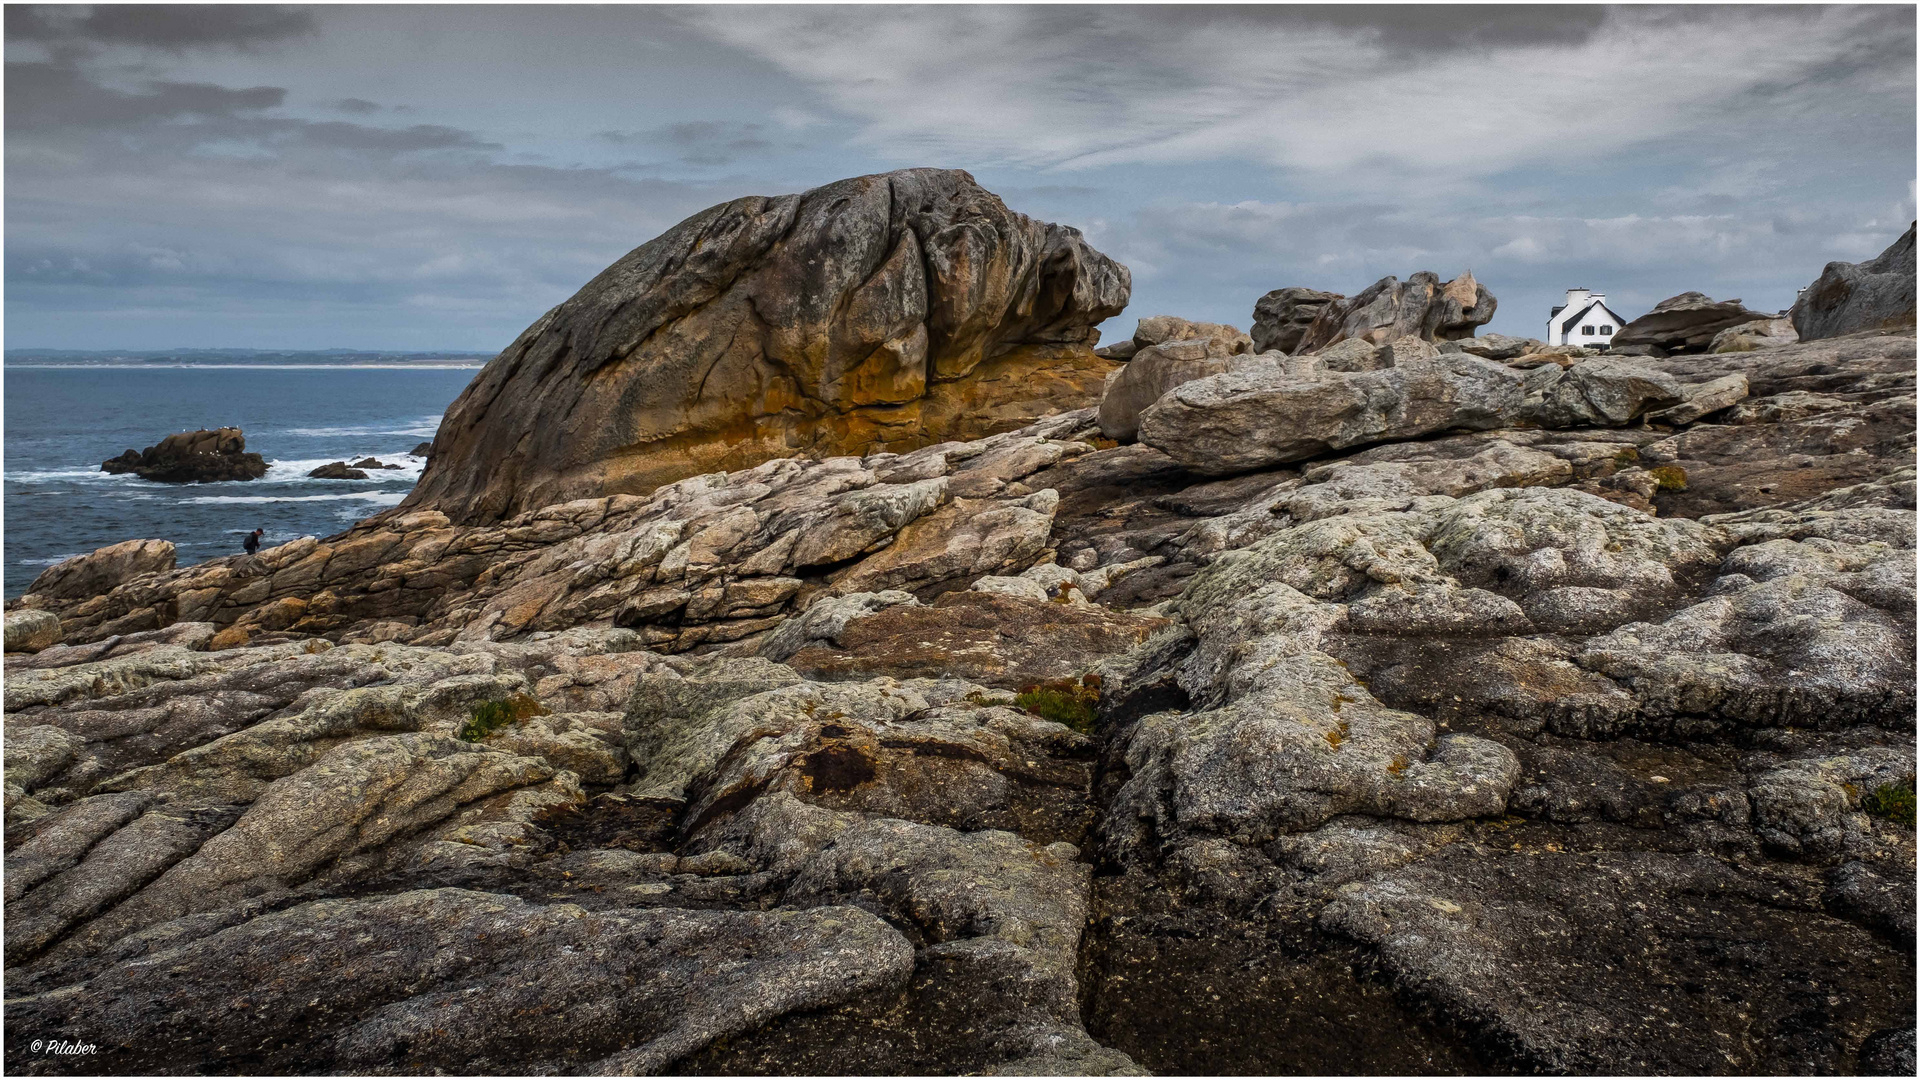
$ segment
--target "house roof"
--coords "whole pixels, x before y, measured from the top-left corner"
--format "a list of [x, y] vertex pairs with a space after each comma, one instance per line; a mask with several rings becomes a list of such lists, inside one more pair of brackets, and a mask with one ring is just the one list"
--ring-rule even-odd
[[1563, 317], [1560, 313], [1566, 310], [1565, 306], [1556, 307], [1550, 315], [1556, 329], [1564, 329], [1577, 325], [1590, 312], [1596, 307], [1604, 311], [1614, 320], [1616, 326], [1624, 325], [1626, 320], [1599, 300], [1595, 300]]

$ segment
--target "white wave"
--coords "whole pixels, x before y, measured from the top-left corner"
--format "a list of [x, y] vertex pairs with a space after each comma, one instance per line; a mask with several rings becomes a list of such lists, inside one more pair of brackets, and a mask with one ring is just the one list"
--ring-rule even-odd
[[65, 554], [47, 558], [29, 559], [17, 559], [15, 565], [26, 566], [51, 566], [86, 553], [80, 552], [78, 553]]
[[433, 415], [398, 422], [406, 426], [397, 427], [372, 425], [299, 428], [284, 429], [284, 434], [308, 437], [343, 438], [370, 436], [414, 436], [429, 439], [436, 435], [441, 416]]
[[310, 481], [315, 483], [336, 484], [344, 482], [337, 480], [322, 480], [307, 476], [312, 470], [331, 463], [344, 461], [351, 467], [353, 462], [372, 456], [384, 464], [399, 465], [398, 469], [365, 469], [369, 481], [416, 482], [424, 469], [425, 462], [421, 459], [389, 453], [354, 452], [346, 455], [312, 459], [270, 460], [267, 474], [261, 478], [263, 482], [281, 483]]
[[187, 503], [200, 504], [241, 504], [296, 503], [353, 500], [384, 506], [396, 505], [406, 497], [407, 492], [380, 491], [364, 492], [347, 492], [312, 495], [212, 496], [201, 496], [180, 500]]
[[85, 467], [50, 469], [9, 470], [5, 474], [6, 481], [29, 482], [59, 480], [97, 480], [117, 482], [138, 481], [138, 477], [130, 473], [114, 474], [104, 472], [97, 464], [89, 468]]

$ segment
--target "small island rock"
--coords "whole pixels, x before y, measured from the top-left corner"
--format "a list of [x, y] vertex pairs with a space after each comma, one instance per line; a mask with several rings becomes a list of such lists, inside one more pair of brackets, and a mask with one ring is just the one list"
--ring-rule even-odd
[[180, 483], [254, 480], [264, 475], [269, 467], [260, 454], [246, 452], [244, 434], [237, 426], [177, 433], [142, 451], [129, 450], [102, 463], [102, 470], [112, 474], [132, 473], [149, 481]]

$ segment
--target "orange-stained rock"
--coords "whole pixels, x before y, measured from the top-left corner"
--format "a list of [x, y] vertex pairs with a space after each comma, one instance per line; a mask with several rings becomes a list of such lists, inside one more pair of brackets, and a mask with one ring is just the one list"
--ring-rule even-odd
[[1078, 231], [1015, 214], [963, 171], [918, 169], [845, 180], [798, 195], [744, 198], [703, 211], [627, 255], [530, 327], [478, 375], [443, 419], [424, 477], [400, 513], [434, 507], [460, 523], [485, 523], [557, 502], [645, 492], [687, 476], [752, 467], [771, 458], [894, 451], [1017, 429], [1036, 417], [1095, 404], [1114, 362], [1093, 355], [1098, 323], [1123, 309], [1131, 289], [1128, 270], [1086, 245]]

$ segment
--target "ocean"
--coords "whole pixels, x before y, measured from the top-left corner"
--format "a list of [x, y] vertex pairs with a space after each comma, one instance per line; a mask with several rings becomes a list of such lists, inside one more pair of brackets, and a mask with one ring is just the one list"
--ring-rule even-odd
[[[19, 596], [43, 569], [66, 558], [131, 538], [172, 540], [181, 566], [240, 551], [245, 534], [261, 527], [266, 545], [339, 532], [363, 517], [400, 502], [417, 480], [425, 463], [408, 452], [434, 435], [443, 413], [486, 359], [472, 354], [256, 353], [237, 350], [126, 354], [8, 351], [4, 371], [4, 586], [7, 599]], [[178, 431], [224, 426], [242, 427], [248, 450], [262, 454], [271, 468], [255, 481], [176, 485], [105, 474], [99, 464], [127, 449], [141, 450]], [[371, 456], [401, 469], [370, 472], [367, 481], [316, 480], [305, 475], [320, 464]]]

